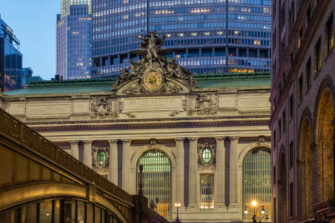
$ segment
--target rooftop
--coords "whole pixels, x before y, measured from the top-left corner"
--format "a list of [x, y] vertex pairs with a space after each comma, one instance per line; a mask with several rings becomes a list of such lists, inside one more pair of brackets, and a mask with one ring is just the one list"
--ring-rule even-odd
[[[13, 90], [14, 91], [3, 92], [4, 95], [31, 95], [54, 94], [79, 93], [102, 92], [111, 91], [112, 86], [116, 78], [108, 78], [106, 79], [95, 79], [73, 80], [62, 80], [42, 81], [30, 83], [28, 87], [23, 89]], [[257, 73], [236, 73], [214, 74], [199, 75], [193, 76], [197, 84], [198, 88], [203, 89], [233, 88], [240, 87], [238, 88], [249, 87], [270, 87], [271, 81], [271, 77], [270, 72], [261, 72]]]

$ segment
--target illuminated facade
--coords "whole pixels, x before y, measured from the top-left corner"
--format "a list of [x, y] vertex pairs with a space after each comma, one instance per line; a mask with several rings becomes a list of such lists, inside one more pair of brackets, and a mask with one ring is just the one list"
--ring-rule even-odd
[[138, 48], [139, 41], [135, 36], [146, 34], [151, 31], [155, 31], [159, 34], [168, 36], [163, 47], [175, 49], [169, 56], [177, 58], [178, 62], [195, 74], [234, 72], [249, 72], [270, 71], [271, 10], [271, 0], [231, 0], [227, 2], [223, 0], [172, 0], [166, 1], [156, 0], [152, 1], [142, 0], [120, 0], [116, 1], [108, 0], [92, 0], [93, 26], [92, 52], [93, 64], [93, 77], [117, 76], [124, 68], [128, 67], [130, 59], [137, 59], [136, 55], [132, 55], [130, 51]]
[[20, 43], [19, 41], [9, 26], [0, 18], [0, 91], [6, 91], [14, 89], [21, 88], [22, 64], [22, 55], [19, 49]]
[[78, 1], [74, 0], [64, 0], [61, 2], [62, 6], [62, 14], [57, 15], [57, 69], [56, 74], [60, 76], [61, 79], [83, 79], [91, 77], [91, 23], [90, 0], [84, 0]]
[[[176, 218], [175, 203], [179, 203], [179, 217], [182, 222], [240, 222], [249, 218], [243, 215], [248, 200], [253, 197], [264, 210], [259, 217], [268, 220], [267, 216], [271, 216], [270, 203], [270, 155], [270, 136], [267, 124], [269, 119], [269, 95], [270, 73], [199, 75], [194, 75], [174, 61], [161, 55], [167, 50], [160, 48], [164, 40], [152, 33], [143, 38], [141, 49], [136, 52], [144, 57], [136, 62], [131, 62], [131, 69], [126, 69], [117, 78], [55, 82], [43, 82], [32, 84], [26, 89], [12, 91], [0, 96], [0, 105], [9, 112], [28, 123], [73, 156], [131, 194], [142, 193], [149, 199], [148, 206], [170, 221]], [[248, 183], [248, 188], [243, 187]]]

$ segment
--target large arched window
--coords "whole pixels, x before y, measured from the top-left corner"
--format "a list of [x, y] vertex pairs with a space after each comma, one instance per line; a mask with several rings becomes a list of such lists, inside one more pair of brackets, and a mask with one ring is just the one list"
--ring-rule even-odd
[[[243, 164], [243, 200], [244, 208], [243, 217], [244, 221], [252, 221], [252, 216], [254, 215], [254, 211], [256, 211], [257, 221], [263, 222], [271, 219], [271, 160], [270, 149], [266, 148], [255, 148], [247, 153], [244, 159]], [[256, 201], [256, 209], [252, 205], [252, 201]]]
[[322, 94], [318, 103], [316, 132], [317, 160], [316, 162], [317, 166], [316, 170], [317, 172], [315, 181], [317, 186], [316, 191], [317, 191], [316, 198], [317, 202], [324, 202], [333, 199], [334, 195], [334, 135], [335, 130], [333, 125], [334, 115], [334, 106], [332, 97], [332, 93], [327, 88]]
[[170, 220], [171, 218], [171, 165], [170, 161], [168, 157], [164, 152], [157, 150], [151, 150], [146, 152], [141, 156], [137, 162], [137, 192], [138, 190], [140, 173], [139, 168], [140, 165], [143, 165], [143, 190], [144, 196], [148, 197], [148, 202], [149, 206], [153, 207], [159, 214]]

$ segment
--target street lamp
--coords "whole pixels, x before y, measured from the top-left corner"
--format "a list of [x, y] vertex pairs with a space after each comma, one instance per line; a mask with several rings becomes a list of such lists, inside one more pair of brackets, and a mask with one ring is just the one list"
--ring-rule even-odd
[[175, 223], [181, 223], [181, 221], [179, 219], [179, 212], [178, 211], [181, 206], [181, 203], [179, 202], [177, 202], [173, 205], [176, 207], [177, 211], [177, 215]]
[[[259, 211], [258, 206], [258, 202], [256, 200], [252, 200], [251, 203], [251, 207], [253, 208], [252, 223], [257, 223], [257, 219], [255, 218], [257, 218], [256, 213]], [[260, 211], [261, 215], [264, 215], [265, 213], [265, 211], [264, 206], [259, 206], [261, 207]], [[244, 212], [245, 215], [249, 214], [248, 213], [248, 208], [246, 205]], [[260, 221], [265, 217], [265, 219], [268, 219], [268, 217], [266, 214], [265, 216], [261, 216], [259, 218]]]

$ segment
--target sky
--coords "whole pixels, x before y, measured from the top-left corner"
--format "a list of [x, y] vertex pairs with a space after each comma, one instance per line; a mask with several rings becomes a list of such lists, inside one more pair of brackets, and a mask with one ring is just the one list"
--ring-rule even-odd
[[32, 67], [34, 76], [40, 76], [46, 80], [50, 80], [56, 74], [56, 17], [57, 13], [60, 13], [60, 0], [0, 0], [0, 9], [1, 19], [5, 21], [12, 29], [20, 41], [20, 50], [23, 55], [23, 67]]

